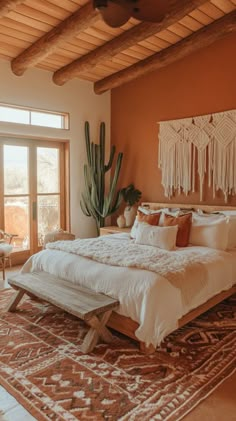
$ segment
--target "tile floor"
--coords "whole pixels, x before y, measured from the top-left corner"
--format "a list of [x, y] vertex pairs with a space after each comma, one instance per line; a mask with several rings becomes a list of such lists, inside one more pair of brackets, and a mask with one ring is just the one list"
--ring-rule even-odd
[[15, 399], [15, 398], [10, 395], [5, 389], [0, 386], [0, 421], [36, 421], [34, 417], [32, 417]]

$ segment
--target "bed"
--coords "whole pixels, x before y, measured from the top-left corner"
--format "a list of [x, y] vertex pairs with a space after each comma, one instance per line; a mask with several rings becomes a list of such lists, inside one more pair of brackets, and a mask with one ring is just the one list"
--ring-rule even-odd
[[[83, 241], [88, 252], [78, 255], [77, 250], [80, 246], [80, 240], [73, 242], [66, 242], [50, 244], [48, 248], [32, 256], [26, 263], [22, 269], [22, 273], [33, 272], [41, 272], [50, 274], [82, 286], [85, 286], [97, 292], [112, 296], [120, 302], [119, 308], [112, 313], [107, 325], [112, 328], [138, 341], [142, 350], [148, 353], [153, 352], [156, 346], [171, 332], [187, 323], [219, 302], [236, 292], [236, 247], [226, 251], [210, 249], [206, 247], [194, 246], [182, 248], [169, 252], [165, 252], [158, 250], [153, 251], [154, 247], [142, 247], [135, 244], [128, 234], [114, 234], [98, 238], [98, 244], [92, 239]], [[209, 212], [227, 210], [236, 211], [234, 207], [222, 207], [153, 203], [142, 204], [150, 209], [173, 208], [189, 209], [196, 208]], [[91, 255], [93, 247], [103, 251], [103, 260]], [[119, 262], [121, 248], [127, 256], [124, 265]], [[152, 263], [150, 271], [145, 263], [149, 255]], [[143, 263], [136, 265], [135, 260], [138, 253]], [[193, 267], [189, 267], [187, 262], [192, 259]], [[160, 266], [162, 261], [165, 262], [165, 271]], [[173, 267], [172, 273], [168, 267]]]

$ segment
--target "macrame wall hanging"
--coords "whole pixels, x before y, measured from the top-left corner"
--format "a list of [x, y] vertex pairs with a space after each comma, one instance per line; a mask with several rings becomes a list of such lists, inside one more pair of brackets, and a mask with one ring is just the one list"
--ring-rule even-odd
[[196, 117], [163, 122], [160, 123], [159, 140], [159, 148], [158, 165], [162, 172], [162, 184], [164, 187], [165, 195], [169, 198], [175, 193], [185, 193], [194, 192], [196, 183], [195, 177], [197, 172], [200, 183], [200, 200], [203, 201], [203, 186], [206, 177], [208, 186], [213, 188], [213, 197], [215, 197], [216, 191], [220, 189], [223, 193], [227, 203], [228, 196], [236, 193], [236, 110], [229, 111]]

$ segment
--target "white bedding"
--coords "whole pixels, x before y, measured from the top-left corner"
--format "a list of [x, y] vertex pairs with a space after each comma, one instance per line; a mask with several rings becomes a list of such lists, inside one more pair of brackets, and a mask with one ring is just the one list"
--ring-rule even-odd
[[[190, 256], [193, 251], [200, 254], [204, 262], [204, 283], [188, 301], [184, 300], [180, 289], [176, 287], [163, 276], [152, 271], [130, 267], [113, 266], [92, 260], [86, 257], [79, 256], [76, 254], [54, 249], [48, 249], [32, 256], [24, 266], [21, 272], [38, 271], [44, 271], [74, 283], [82, 285], [111, 296], [118, 299], [120, 303], [118, 313], [129, 317], [138, 322], [140, 326], [135, 333], [138, 339], [148, 344], [158, 345], [170, 332], [176, 329], [178, 321], [183, 315], [223, 290], [229, 289], [236, 282], [236, 249], [229, 252], [219, 251], [213, 254], [211, 249], [204, 247], [187, 247], [172, 251], [175, 257]], [[129, 235], [123, 234], [112, 235], [113, 239], [131, 242]], [[210, 253], [214, 258], [207, 262], [206, 256]], [[197, 277], [193, 276], [188, 280], [197, 283]]]

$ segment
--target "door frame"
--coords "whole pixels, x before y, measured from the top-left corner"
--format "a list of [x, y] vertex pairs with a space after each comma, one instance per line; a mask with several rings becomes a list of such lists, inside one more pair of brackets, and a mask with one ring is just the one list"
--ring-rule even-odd
[[[29, 197], [29, 209], [30, 219], [29, 223], [30, 237], [30, 249], [16, 252], [12, 252], [12, 258], [13, 264], [20, 264], [25, 262], [29, 257], [31, 255], [37, 252], [41, 249], [38, 245], [37, 238], [37, 217], [33, 220], [33, 202], [35, 202], [37, 198], [36, 183], [37, 174], [36, 165], [37, 155], [36, 153], [37, 147], [55, 147], [59, 149], [60, 181], [60, 228], [70, 230], [70, 210], [69, 177], [69, 141], [64, 139], [50, 139], [41, 137], [12, 135], [0, 133], [0, 209], [4, 209], [4, 177], [3, 154], [3, 145], [22, 146], [29, 147], [29, 154], [28, 158], [30, 163], [29, 168], [29, 191], [28, 195], [21, 195]], [[4, 227], [4, 212], [0, 212], [0, 228]]]

